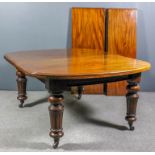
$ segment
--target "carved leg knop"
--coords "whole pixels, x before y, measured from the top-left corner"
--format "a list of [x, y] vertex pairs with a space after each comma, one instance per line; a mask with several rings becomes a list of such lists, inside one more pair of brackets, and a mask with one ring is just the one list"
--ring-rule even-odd
[[63, 102], [64, 100], [63, 95], [62, 97], [61, 93], [56, 93], [58, 94], [54, 93], [56, 94], [52, 93], [54, 94], [48, 98], [50, 99], [48, 99], [51, 104], [50, 103], [49, 109], [50, 119], [51, 127], [49, 135], [54, 138], [54, 143], [53, 148], [57, 148], [58, 146], [60, 137], [62, 137], [64, 135], [62, 125], [63, 114], [64, 108]]
[[18, 97], [17, 98], [20, 102], [19, 107], [23, 107], [24, 102], [27, 98], [26, 93], [26, 86], [27, 80], [24, 74], [19, 71], [16, 72], [17, 77], [16, 82], [17, 80], [18, 93]]
[[125, 118], [128, 122], [130, 130], [134, 130], [133, 122], [136, 121], [136, 111], [138, 99], [139, 97], [137, 93], [140, 89], [140, 87], [137, 81], [131, 80], [128, 81], [127, 91], [128, 91], [126, 96], [127, 100], [127, 114]]

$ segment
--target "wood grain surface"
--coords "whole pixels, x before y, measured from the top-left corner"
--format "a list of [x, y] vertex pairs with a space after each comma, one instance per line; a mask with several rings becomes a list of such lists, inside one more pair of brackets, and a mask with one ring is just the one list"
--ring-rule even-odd
[[125, 57], [120, 55], [106, 54], [101, 53], [101, 51], [96, 49], [59, 49], [54, 50], [43, 50], [16, 52], [12, 52], [5, 55], [5, 59], [7, 60], [19, 70], [27, 75], [37, 77], [35, 76], [49, 77], [59, 79], [80, 79], [99, 78], [119, 76], [133, 74], [138, 73], [149, 70], [150, 66], [150, 64], [144, 61], [138, 60], [131, 58]]
[[[108, 53], [111, 54], [118, 54], [129, 57], [134, 58], [136, 58], [136, 17], [137, 11], [134, 9], [108, 9]], [[126, 87], [127, 83], [126, 81], [122, 81], [120, 82], [116, 82], [108, 84], [107, 85], [107, 95], [125, 95], [126, 93]]]
[[72, 8], [72, 48], [79, 48], [98, 49], [104, 49], [104, 42], [105, 24], [105, 11], [102, 7], [102, 9], [98, 8]]
[[[105, 9], [101, 8], [72, 8], [72, 47], [74, 48], [78, 48], [97, 49], [101, 49], [104, 51], [99, 51], [103, 53], [104, 52], [105, 32]], [[97, 85], [89, 86], [85, 86], [84, 89], [84, 93], [89, 94], [103, 94], [103, 84], [99, 84]]]

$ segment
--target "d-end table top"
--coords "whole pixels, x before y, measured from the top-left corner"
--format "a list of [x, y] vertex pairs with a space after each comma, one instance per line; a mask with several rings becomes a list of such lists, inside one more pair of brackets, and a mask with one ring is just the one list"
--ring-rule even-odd
[[104, 52], [100, 50], [94, 49], [50, 49], [48, 50], [40, 50], [26, 51], [22, 51], [7, 53], [4, 57], [5, 59], [19, 70], [27, 75], [37, 77], [37, 76], [57, 78], [58, 79], [67, 79], [96, 78], [100, 78], [118, 76], [133, 74], [143, 72], [149, 70], [151, 66], [149, 63], [144, 61], [130, 58], [119, 55], [104, 54]]

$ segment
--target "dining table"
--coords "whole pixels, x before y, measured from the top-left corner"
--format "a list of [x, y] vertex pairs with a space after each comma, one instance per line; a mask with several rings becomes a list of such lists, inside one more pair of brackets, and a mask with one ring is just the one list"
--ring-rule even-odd
[[[22, 51], [10, 52], [6, 53], [4, 57], [16, 70], [18, 91], [18, 97], [17, 97], [20, 102], [20, 107], [23, 107], [23, 102], [27, 99], [26, 90], [27, 77], [29, 76], [37, 79], [41, 81], [45, 86], [49, 93], [48, 102], [50, 103], [48, 108], [50, 117], [50, 121], [51, 127], [49, 135], [54, 138], [54, 143], [53, 147], [57, 149], [59, 142], [60, 138], [64, 135], [62, 124], [66, 122], [65, 119], [63, 123], [64, 101], [64, 97], [63, 93], [73, 87], [78, 87], [88, 85], [100, 84], [111, 83], [113, 82], [127, 80], [127, 92], [126, 96], [127, 106], [127, 110], [125, 119], [128, 121], [129, 127], [130, 130], [134, 130], [133, 122], [136, 120], [136, 109], [139, 96], [138, 92], [140, 88], [139, 84], [141, 80], [141, 76], [142, 72], [148, 71], [151, 66], [148, 62], [128, 57], [123, 56], [118, 54], [110, 54], [102, 52], [100, 49], [90, 49], [71, 48], [67, 49], [50, 49]], [[102, 108], [102, 103], [99, 107]], [[89, 104], [95, 104], [94, 102]]]

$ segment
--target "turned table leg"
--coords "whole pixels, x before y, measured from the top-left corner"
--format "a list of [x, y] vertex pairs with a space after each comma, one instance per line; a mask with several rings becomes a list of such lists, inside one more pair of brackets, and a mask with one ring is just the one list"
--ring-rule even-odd
[[26, 93], [26, 86], [27, 80], [24, 74], [19, 71], [16, 72], [17, 77], [16, 82], [17, 80], [18, 93], [18, 97], [17, 98], [20, 102], [19, 107], [23, 107], [24, 102], [27, 98]]
[[62, 137], [64, 135], [62, 125], [63, 114], [64, 108], [63, 102], [64, 100], [62, 93], [63, 92], [52, 92], [52, 96], [49, 97], [48, 100], [50, 103], [49, 109], [50, 119], [51, 127], [49, 135], [54, 138], [54, 143], [53, 148], [57, 148], [58, 146], [60, 137]]
[[127, 91], [126, 100], [127, 98], [127, 114], [125, 118], [128, 122], [130, 129], [130, 130], [134, 130], [133, 122], [136, 121], [136, 112], [137, 104], [139, 96], [137, 93], [140, 89], [139, 82], [139, 81], [135, 79], [136, 80], [128, 80]]

